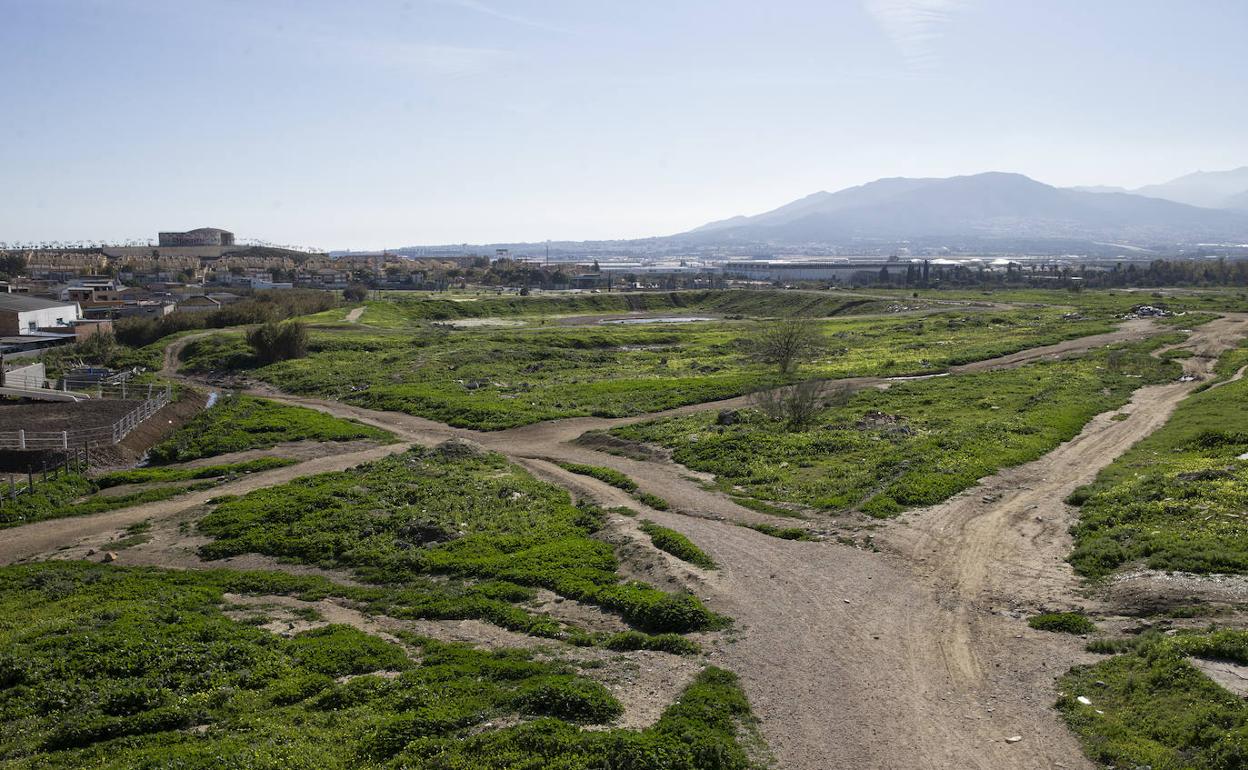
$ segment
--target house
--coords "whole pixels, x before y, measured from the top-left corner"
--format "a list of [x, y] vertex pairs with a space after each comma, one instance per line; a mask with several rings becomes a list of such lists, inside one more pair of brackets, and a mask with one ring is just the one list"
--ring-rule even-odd
[[34, 334], [42, 330], [62, 330], [66, 333], [72, 333], [72, 327], [82, 316], [81, 307], [77, 302], [46, 299], [23, 294], [1, 293], [0, 298], [0, 336]]

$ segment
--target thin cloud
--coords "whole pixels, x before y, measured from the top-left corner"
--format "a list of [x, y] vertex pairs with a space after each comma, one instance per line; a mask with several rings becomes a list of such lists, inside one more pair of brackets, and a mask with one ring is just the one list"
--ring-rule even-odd
[[477, 0], [442, 0], [442, 2], [484, 15], [503, 20], [519, 25], [564, 34], [570, 34], [570, 30], [547, 22], [543, 20], [512, 14], [498, 9]]
[[965, 0], [864, 0], [865, 8], [893, 43], [910, 68], [916, 70], [932, 70], [939, 62], [937, 46], [953, 16], [965, 5]]

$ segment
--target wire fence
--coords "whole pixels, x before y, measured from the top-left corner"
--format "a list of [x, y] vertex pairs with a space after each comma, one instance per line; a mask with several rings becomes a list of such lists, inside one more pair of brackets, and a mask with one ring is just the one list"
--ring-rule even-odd
[[0, 523], [5, 523], [6, 516], [3, 512], [6, 506], [14, 506], [21, 497], [35, 492], [40, 485], [63, 475], [86, 473], [90, 463], [89, 449], [83, 448], [66, 451], [59, 460], [51, 463], [45, 461], [37, 470], [32, 463], [23, 474], [7, 474], [7, 480], [0, 482]]
[[[139, 425], [169, 403], [172, 397], [172, 390], [169, 385], [130, 385], [128, 391], [133, 399], [139, 399], [138, 406], [110, 425], [73, 430], [51, 431], [28, 431], [21, 429], [10, 431], [0, 431], [0, 450], [17, 451], [29, 451], [66, 450], [116, 445]], [[125, 388], [125, 383], [120, 383], [117, 387]], [[115, 386], [107, 385], [100, 388], [109, 388]]]

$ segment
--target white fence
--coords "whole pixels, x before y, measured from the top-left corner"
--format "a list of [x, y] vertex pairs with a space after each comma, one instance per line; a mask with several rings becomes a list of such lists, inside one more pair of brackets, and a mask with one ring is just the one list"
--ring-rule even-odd
[[[60, 450], [116, 445], [139, 425], [171, 401], [171, 388], [167, 386], [145, 385], [141, 386], [131, 385], [128, 392], [137, 395], [140, 391], [147, 396], [139, 401], [137, 407], [110, 425], [76, 430], [54, 431], [0, 431], [0, 450], [21, 451]], [[101, 388], [115, 387], [110, 385]]]

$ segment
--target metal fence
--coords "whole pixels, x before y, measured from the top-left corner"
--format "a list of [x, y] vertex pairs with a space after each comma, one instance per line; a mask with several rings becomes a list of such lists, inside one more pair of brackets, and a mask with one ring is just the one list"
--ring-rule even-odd
[[137, 396], [142, 393], [141, 399], [136, 408], [124, 415], [113, 424], [76, 430], [50, 431], [0, 431], [0, 450], [32, 451], [63, 450], [116, 445], [139, 425], [171, 401], [172, 392], [170, 386], [144, 385], [129, 385], [129, 392]]

